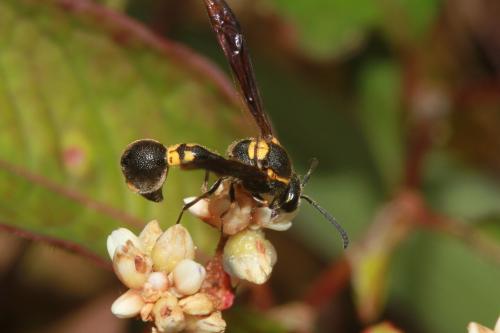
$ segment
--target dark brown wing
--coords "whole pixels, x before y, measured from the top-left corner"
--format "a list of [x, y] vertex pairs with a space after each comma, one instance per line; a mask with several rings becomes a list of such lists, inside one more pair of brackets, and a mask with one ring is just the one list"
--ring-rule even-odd
[[233, 12], [224, 0], [204, 0], [206, 5], [212, 27], [236, 78], [239, 84], [241, 93], [248, 108], [260, 129], [261, 135], [265, 138], [269, 138], [273, 136], [273, 130], [267, 115], [263, 109], [262, 103], [256, 82], [249, 54], [240, 26]]

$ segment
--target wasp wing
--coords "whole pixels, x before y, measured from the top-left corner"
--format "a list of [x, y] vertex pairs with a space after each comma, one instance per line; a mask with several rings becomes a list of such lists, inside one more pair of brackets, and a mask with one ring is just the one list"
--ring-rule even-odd
[[206, 5], [212, 27], [214, 31], [239, 85], [240, 91], [249, 111], [255, 120], [260, 130], [260, 134], [265, 138], [269, 138], [273, 136], [273, 132], [271, 124], [267, 115], [264, 111], [259, 91], [256, 82], [255, 76], [248, 51], [246, 45], [239, 23], [231, 9], [224, 0], [204, 0]]

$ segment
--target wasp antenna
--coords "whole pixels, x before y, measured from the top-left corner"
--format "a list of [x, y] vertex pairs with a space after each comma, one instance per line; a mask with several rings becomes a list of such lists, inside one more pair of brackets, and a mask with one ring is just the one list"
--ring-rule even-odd
[[341, 237], [343, 241], [343, 248], [345, 249], [348, 247], [349, 243], [349, 238], [346, 232], [333, 216], [332, 216], [314, 200], [311, 198], [305, 195], [301, 195], [301, 198], [305, 200], [320, 212], [337, 230], [341, 236]]
[[304, 176], [301, 183], [302, 187], [306, 187], [305, 186], [308, 182], [312, 174], [315, 170], [317, 167], [319, 163], [319, 160], [316, 158], [312, 158], [310, 161], [310, 165], [308, 170], [306, 174]]

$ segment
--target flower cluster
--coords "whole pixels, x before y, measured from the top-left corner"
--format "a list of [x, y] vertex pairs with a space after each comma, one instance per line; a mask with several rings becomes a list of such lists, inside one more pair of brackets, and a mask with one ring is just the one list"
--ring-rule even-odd
[[[214, 194], [207, 198], [201, 200], [188, 209], [191, 213], [205, 222], [217, 228], [229, 237], [224, 249], [224, 269], [233, 276], [257, 284], [261, 284], [267, 281], [277, 260], [276, 252], [273, 246], [265, 237], [263, 229], [282, 231], [289, 229], [292, 224], [291, 220], [296, 216], [296, 212], [276, 214], [269, 206], [267, 202], [256, 199], [243, 186], [228, 179], [223, 182]], [[183, 199], [187, 204], [195, 198], [194, 197]], [[233, 186], [233, 194], [230, 194], [231, 186]]]
[[109, 254], [113, 261], [113, 268], [118, 278], [130, 289], [116, 300], [113, 304], [111, 310], [113, 314], [120, 318], [128, 318], [140, 316], [143, 321], [152, 321], [155, 325], [153, 332], [178, 332], [219, 333], [224, 332], [226, 324], [221, 315], [220, 301], [209, 290], [205, 292], [203, 285], [207, 275], [205, 267], [194, 261], [195, 253], [195, 247], [191, 237], [187, 230], [182, 225], [174, 225], [163, 233], [157, 221], [153, 221], [147, 224], [138, 237], [126, 228], [117, 229], [107, 238], [107, 247]]

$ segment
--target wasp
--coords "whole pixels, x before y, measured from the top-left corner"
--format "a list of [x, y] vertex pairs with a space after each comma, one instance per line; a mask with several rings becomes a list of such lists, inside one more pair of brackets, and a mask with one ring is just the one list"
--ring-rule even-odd
[[[154, 140], [146, 139], [135, 141], [128, 146], [121, 157], [121, 168], [130, 189], [157, 203], [163, 199], [162, 189], [170, 167], [178, 167], [185, 170], [205, 170], [205, 185], [211, 172], [219, 177], [210, 188], [205, 187], [204, 193], [184, 205], [179, 215], [177, 222], [181, 221], [182, 213], [200, 200], [213, 194], [225, 180], [229, 180], [231, 185], [239, 184], [257, 200], [266, 204], [272, 211], [274, 216], [296, 213], [302, 199], [309, 203], [334, 225], [342, 237], [344, 249], [348, 244], [349, 240], [346, 232], [329, 213], [314, 200], [302, 192], [318, 161], [313, 159], [311, 166], [302, 180], [293, 169], [290, 157], [275, 135], [269, 119], [264, 110], [247, 46], [238, 21], [230, 8], [224, 0], [204, 0], [212, 28], [230, 66], [245, 104], [260, 131], [258, 136], [237, 141], [229, 146], [226, 158], [196, 143], [183, 143], [166, 146]], [[234, 189], [228, 193], [234, 197]]]

